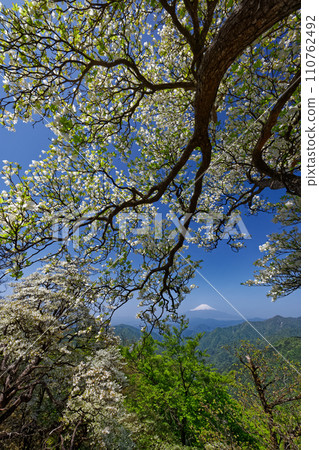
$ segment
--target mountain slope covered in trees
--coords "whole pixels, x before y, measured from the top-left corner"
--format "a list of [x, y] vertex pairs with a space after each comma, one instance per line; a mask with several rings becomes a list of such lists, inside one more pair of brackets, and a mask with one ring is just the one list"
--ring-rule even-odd
[[[290, 338], [300, 337], [301, 329], [301, 322], [300, 318], [285, 318], [280, 316], [276, 316], [265, 321], [245, 323], [225, 328], [218, 328], [204, 335], [199, 345], [201, 350], [206, 350], [209, 356], [208, 361], [220, 371], [226, 371], [230, 369], [235, 360], [232, 349], [238, 347], [243, 340], [253, 342], [260, 341], [260, 346], [268, 344], [263, 338], [266, 338], [268, 342], [277, 348], [277, 343], [285, 356], [286, 350], [291, 356], [293, 352], [295, 341], [289, 341]], [[281, 341], [284, 337], [287, 341]]]
[[[237, 325], [226, 327], [219, 327], [211, 331], [205, 333], [199, 343], [199, 347], [201, 351], [205, 351], [208, 355], [207, 361], [220, 371], [228, 371], [236, 361], [234, 354], [234, 349], [238, 347], [242, 341], [259, 342], [260, 347], [268, 344], [263, 337], [288, 359], [294, 362], [300, 362], [300, 350], [301, 318], [287, 318], [279, 316], [275, 317], [262, 321], [246, 323], [246, 322]], [[138, 341], [141, 335], [140, 331], [135, 327], [123, 324], [115, 326], [115, 332], [121, 339], [123, 345], [128, 345]], [[187, 329], [184, 334], [189, 334]], [[158, 335], [153, 337], [159, 339]]]

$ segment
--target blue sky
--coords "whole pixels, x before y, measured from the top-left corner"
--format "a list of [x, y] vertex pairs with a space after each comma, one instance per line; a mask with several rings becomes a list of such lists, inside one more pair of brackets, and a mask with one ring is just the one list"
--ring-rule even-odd
[[[238, 315], [231, 305], [247, 318], [261, 317], [266, 318], [278, 315], [295, 317], [300, 316], [300, 291], [294, 293], [273, 303], [266, 295], [268, 288], [242, 286], [240, 283], [252, 278], [254, 269], [253, 262], [260, 257], [259, 246], [267, 240], [267, 235], [279, 228], [271, 222], [272, 214], [260, 214], [252, 217], [242, 216], [245, 225], [252, 238], [245, 241], [246, 247], [237, 253], [233, 252], [224, 240], [217, 249], [209, 253], [199, 248], [194, 245], [190, 246], [190, 251], [193, 256], [203, 260], [202, 267], [193, 282], [199, 287], [188, 295], [181, 308], [182, 313], [203, 303], [205, 303], [219, 310], [235, 315]], [[17, 124], [15, 132], [9, 132], [4, 128], [0, 128], [1, 155], [0, 159], [19, 162], [25, 170], [33, 159], [38, 159], [42, 151], [48, 148], [52, 136], [49, 130], [41, 123], [34, 126], [22, 123]], [[136, 302], [134, 301], [118, 312], [118, 316], [133, 315], [136, 309]], [[278, 198], [278, 193], [269, 192], [272, 198]], [[223, 299], [212, 287], [213, 285], [227, 300]], [[0, 190], [5, 188], [1, 179]]]

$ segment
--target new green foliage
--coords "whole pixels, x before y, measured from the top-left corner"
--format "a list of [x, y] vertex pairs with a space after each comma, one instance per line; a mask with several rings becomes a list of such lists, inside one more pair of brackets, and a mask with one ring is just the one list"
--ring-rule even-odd
[[236, 353], [241, 367], [237, 367], [236, 376], [237, 381], [235, 390], [236, 394], [255, 424], [256, 432], [260, 437], [260, 448], [274, 450], [285, 449], [300, 450], [301, 421], [300, 416], [301, 412], [300, 405], [300, 364], [288, 360], [270, 346], [265, 347], [261, 349], [247, 342], [242, 344]]
[[232, 382], [231, 378], [219, 374], [205, 363], [206, 356], [197, 348], [202, 335], [192, 338], [181, 335], [185, 329], [183, 322], [179, 328], [168, 329], [160, 342], [145, 334], [139, 344], [132, 349], [124, 348], [124, 354], [128, 365], [127, 369], [130, 385], [127, 391], [126, 405], [129, 410], [134, 411], [142, 422], [144, 427], [137, 438], [139, 448], [168, 448], [167, 445], [189, 446], [193, 448], [202, 448], [209, 443], [214, 444], [218, 443], [243, 448], [255, 448], [256, 443], [254, 437], [249, 432], [244, 422], [244, 413], [238, 402], [233, 399], [229, 392], [229, 386]]

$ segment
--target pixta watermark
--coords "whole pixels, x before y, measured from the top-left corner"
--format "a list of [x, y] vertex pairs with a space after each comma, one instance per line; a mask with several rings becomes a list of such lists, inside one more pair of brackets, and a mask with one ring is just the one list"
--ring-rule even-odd
[[[242, 218], [241, 213], [233, 214], [228, 217], [221, 213], [212, 213], [198, 213], [190, 228], [186, 226], [192, 214], [184, 214], [181, 219], [175, 214], [170, 213], [166, 214], [158, 213], [151, 215], [148, 213], [121, 213], [117, 218], [117, 228], [119, 239], [124, 240], [130, 239], [132, 236], [141, 237], [147, 235], [152, 237], [155, 241], [163, 239], [175, 240], [178, 235], [182, 235], [188, 243], [194, 239], [195, 234], [199, 229], [203, 239], [210, 240], [218, 232], [218, 239], [226, 240], [239, 238], [244, 240], [252, 238]], [[81, 229], [85, 228], [85, 238], [88, 239], [96, 237], [104, 230], [103, 222], [88, 217], [83, 217], [71, 222], [60, 216], [54, 220], [52, 238], [56, 241], [72, 244], [77, 249], [83, 232]]]

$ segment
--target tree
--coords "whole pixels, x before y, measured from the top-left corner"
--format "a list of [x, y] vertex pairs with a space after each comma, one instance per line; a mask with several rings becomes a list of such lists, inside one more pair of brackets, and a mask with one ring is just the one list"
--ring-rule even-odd
[[280, 223], [287, 228], [280, 233], [273, 233], [269, 236], [269, 240], [260, 247], [260, 251], [265, 252], [265, 256], [255, 262], [255, 265], [260, 266], [259, 272], [255, 273], [255, 280], [249, 280], [244, 284], [251, 285], [260, 285], [271, 286], [271, 290], [267, 295], [272, 297], [273, 301], [280, 297], [286, 296], [300, 288], [301, 284], [301, 235], [299, 227], [301, 210], [300, 199], [294, 198], [290, 198], [284, 203], [278, 205], [277, 213], [274, 217], [273, 222]]
[[237, 395], [247, 409], [252, 415], [251, 419], [260, 433], [263, 444], [261, 448], [278, 449], [299, 449], [301, 429], [300, 418], [300, 374], [297, 367], [292, 365], [289, 361], [283, 361], [282, 356], [274, 352], [273, 348], [269, 346], [261, 349], [247, 342], [243, 342], [242, 347], [236, 352], [243, 369], [237, 373], [238, 380], [242, 390]]
[[[189, 283], [198, 264], [187, 255], [187, 240], [210, 249], [215, 247], [223, 235], [228, 223], [246, 205], [252, 213], [269, 206], [262, 197], [266, 188], [279, 189], [294, 196], [300, 196], [299, 127], [300, 108], [299, 95], [300, 89], [299, 0], [143, 0], [123, 2], [115, 0], [73, 0], [59, 1], [25, 1], [23, 7], [1, 8], [1, 65], [6, 93], [1, 101], [2, 122], [11, 129], [17, 120], [45, 121], [57, 136], [40, 161], [34, 161], [26, 174], [21, 175], [19, 166], [7, 161], [2, 172], [9, 191], [4, 193], [0, 213], [2, 266], [19, 276], [25, 266], [38, 258], [46, 257], [49, 250], [61, 257], [69, 252], [67, 241], [73, 238], [78, 252], [89, 260], [104, 265], [101, 281], [115, 309], [139, 293], [145, 320], [162, 316], [165, 310], [173, 314], [190, 287]], [[245, 236], [231, 234], [229, 244], [239, 249]], [[168, 212], [168, 218], [161, 220], [159, 215]]]
[[0, 441], [16, 448], [59, 448], [64, 449], [81, 448], [119, 448], [117, 443], [126, 444], [125, 448], [130, 448], [129, 436], [121, 422], [125, 414], [123, 407], [121, 390], [124, 380], [120, 355], [117, 346], [117, 340], [110, 331], [106, 332], [100, 319], [93, 314], [92, 306], [98, 304], [97, 293], [94, 289], [94, 285], [87, 277], [88, 271], [73, 262], [44, 267], [41, 271], [34, 273], [13, 286], [13, 293], [10, 298], [1, 300], [0, 383]]
[[213, 446], [218, 444], [218, 448], [257, 448], [254, 437], [250, 434], [244, 422], [243, 413], [238, 403], [231, 398], [229, 391], [230, 378], [213, 371], [211, 366], [205, 364], [205, 355], [197, 349], [202, 334], [192, 338], [182, 336], [188, 325], [182, 322], [179, 328], [175, 327], [166, 331], [163, 335], [162, 341], [156, 341], [149, 335], [144, 334], [141, 340], [134, 348], [124, 348], [124, 353], [127, 364], [126, 369], [130, 383], [127, 390], [126, 402], [128, 410], [136, 413], [143, 426], [137, 430], [136, 436], [138, 448], [169, 448], [178, 445], [182, 447], [203, 448], [209, 444]]

